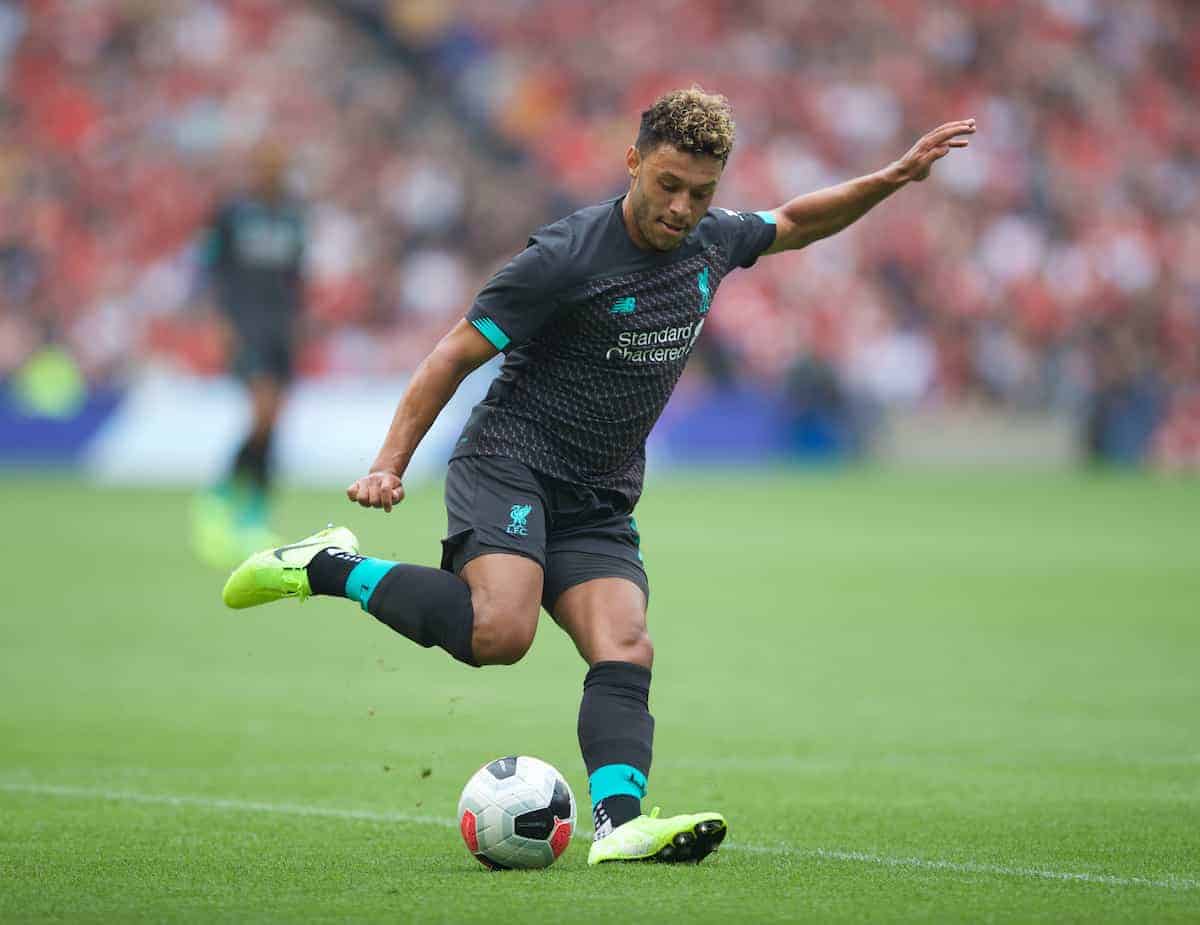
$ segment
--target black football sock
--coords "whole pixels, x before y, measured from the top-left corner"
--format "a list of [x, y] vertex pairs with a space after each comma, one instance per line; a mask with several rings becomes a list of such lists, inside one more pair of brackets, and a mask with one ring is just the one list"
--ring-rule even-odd
[[321, 550], [313, 557], [306, 569], [313, 595], [326, 595], [347, 597], [346, 583], [354, 568], [367, 558], [339, 548], [332, 547]]
[[471, 644], [474, 616], [469, 586], [459, 578], [443, 570], [359, 556], [344, 550], [330, 548], [317, 553], [306, 568], [312, 593], [346, 597], [356, 601], [381, 622], [423, 647], [439, 646], [459, 661], [476, 667]]
[[264, 437], [251, 434], [244, 441], [234, 459], [230, 476], [231, 480], [242, 482], [257, 491], [265, 494], [269, 488], [270, 478], [270, 459], [272, 439], [270, 434]]
[[641, 814], [641, 800], [644, 796], [651, 762], [654, 721], [647, 707], [651, 676], [650, 669], [631, 663], [610, 661], [595, 663], [587, 673], [579, 712], [578, 737], [588, 774], [596, 837], [600, 838]]
[[222, 489], [227, 497], [235, 506], [237, 524], [242, 527], [264, 526], [268, 516], [268, 496], [271, 478], [270, 456], [272, 439], [270, 434], [260, 437], [251, 434], [243, 443], [235, 457]]
[[641, 800], [637, 797], [625, 794], [618, 794], [593, 802], [593, 822], [597, 838], [609, 833], [614, 828], [642, 815]]

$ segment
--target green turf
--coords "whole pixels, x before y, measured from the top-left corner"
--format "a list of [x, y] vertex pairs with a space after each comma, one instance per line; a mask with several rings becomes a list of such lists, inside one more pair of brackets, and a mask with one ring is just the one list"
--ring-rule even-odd
[[[1200, 488], [1195, 483], [1108, 476], [742, 475], [653, 483], [638, 516], [654, 592], [650, 616], [657, 652], [652, 705], [659, 725], [650, 798], [668, 813], [720, 808], [732, 824], [727, 847], [698, 868], [586, 868], [583, 842], [545, 873], [488, 874], [467, 855], [451, 822], [460, 786], [483, 761], [516, 751], [538, 755], [565, 771], [587, 813], [585, 775], [573, 736], [583, 664], [549, 620], [520, 666], [469, 671], [436, 651], [420, 651], [344, 601], [317, 600], [233, 613], [220, 607], [221, 576], [197, 567], [187, 550], [184, 495], [105, 491], [53, 480], [0, 481], [0, 569], [0, 921], [757, 921], [774, 920], [1155, 921], [1200, 919]], [[353, 509], [334, 492], [285, 494], [278, 519], [298, 537], [333, 519], [351, 524], [371, 553], [433, 563], [442, 526], [439, 492], [426, 488], [390, 516]]]

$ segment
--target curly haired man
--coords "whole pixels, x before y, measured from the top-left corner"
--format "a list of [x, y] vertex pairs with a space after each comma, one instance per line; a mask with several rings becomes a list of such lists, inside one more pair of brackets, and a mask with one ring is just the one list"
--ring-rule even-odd
[[728, 828], [716, 811], [668, 817], [641, 814], [651, 762], [654, 721], [648, 708], [653, 652], [646, 619], [649, 589], [633, 513], [642, 491], [646, 440], [692, 353], [722, 278], [768, 254], [802, 247], [842, 230], [899, 188], [926, 177], [935, 161], [968, 143], [975, 120], [948, 122], [924, 136], [904, 156], [875, 173], [793, 199], [770, 211], [738, 212], [710, 207], [735, 139], [728, 100], [695, 87], [665, 94], [643, 113], [636, 140], [625, 153], [630, 189], [612, 201], [590, 206], [536, 231], [524, 249], [486, 283], [466, 315], [417, 367], [370, 471], [346, 489], [351, 502], [388, 512], [404, 498], [403, 475], [417, 445], [465, 376], [502, 350], [506, 359], [484, 400], [473, 410], [451, 457], [445, 489], [448, 524], [440, 570], [361, 556], [350, 530], [333, 526], [295, 544], [251, 557], [228, 579], [223, 598], [233, 608], [313, 594], [343, 595], [422, 647], [439, 646], [467, 666], [513, 664], [528, 652], [543, 607], [570, 636], [587, 665], [577, 733], [588, 776], [596, 832], [587, 863], [647, 860], [698, 862], [720, 844]]

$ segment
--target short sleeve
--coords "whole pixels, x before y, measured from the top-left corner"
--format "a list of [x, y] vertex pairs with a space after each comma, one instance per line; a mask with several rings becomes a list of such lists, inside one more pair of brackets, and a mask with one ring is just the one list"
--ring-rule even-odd
[[308, 217], [302, 209], [298, 208], [293, 214], [293, 220], [297, 242], [294, 259], [294, 272], [300, 276], [304, 275], [309, 257], [309, 250], [307, 237], [308, 233]]
[[202, 240], [200, 254], [202, 264], [211, 270], [222, 266], [230, 260], [231, 220], [230, 207], [226, 205], [217, 209], [211, 217]]
[[565, 227], [553, 225], [534, 234], [525, 248], [489, 279], [477, 296], [466, 316], [467, 320], [499, 350], [503, 351], [531, 340], [554, 313], [558, 306], [558, 296], [564, 289], [570, 264], [570, 231]]
[[738, 212], [720, 208], [713, 210], [721, 229], [730, 266], [747, 268], [752, 266], [760, 255], [774, 243], [776, 232], [774, 213], [768, 211], [750, 212]]

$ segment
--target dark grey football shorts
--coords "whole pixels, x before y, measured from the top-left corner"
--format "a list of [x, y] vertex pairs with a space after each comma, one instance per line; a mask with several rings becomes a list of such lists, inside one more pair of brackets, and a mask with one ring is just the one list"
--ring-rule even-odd
[[505, 457], [463, 457], [451, 460], [444, 489], [449, 526], [443, 543], [442, 568], [458, 574], [467, 563], [482, 554], [501, 552], [521, 555], [539, 562], [544, 572], [542, 604], [549, 612], [561, 593], [585, 581], [605, 577], [623, 577], [637, 584], [649, 600], [649, 587], [641, 556], [637, 526], [625, 498], [617, 493], [569, 483], [539, 473], [519, 462]]
[[289, 383], [293, 377], [293, 352], [291, 344], [282, 338], [270, 338], [259, 337], [243, 339], [235, 355], [231, 370], [235, 377], [245, 382], [261, 377], [268, 377], [280, 383]]

